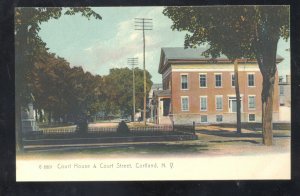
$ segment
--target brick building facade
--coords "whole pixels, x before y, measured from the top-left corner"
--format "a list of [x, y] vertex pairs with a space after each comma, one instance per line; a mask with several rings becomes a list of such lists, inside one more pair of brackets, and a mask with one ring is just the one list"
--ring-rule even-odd
[[[205, 57], [201, 55], [205, 49], [164, 48], [163, 48], [162, 47], [159, 68], [159, 73], [162, 74], [163, 89], [169, 93], [161, 92], [157, 94], [164, 94], [163, 97], [156, 96], [157, 118], [157, 123], [166, 122], [166, 119], [171, 119], [168, 121], [173, 121], [178, 124], [190, 123], [194, 121], [198, 123], [232, 123], [236, 122], [236, 104], [234, 67], [233, 63], [223, 56], [213, 60]], [[244, 59], [239, 60], [239, 83], [241, 99], [241, 118], [242, 122], [261, 122], [261, 116], [262, 106], [261, 102], [262, 78], [257, 62]], [[274, 96], [273, 118], [275, 122], [278, 120], [279, 104], [278, 96]], [[276, 74], [276, 82], [274, 91], [274, 95], [278, 95], [278, 74]], [[277, 64], [283, 59], [278, 57]]]

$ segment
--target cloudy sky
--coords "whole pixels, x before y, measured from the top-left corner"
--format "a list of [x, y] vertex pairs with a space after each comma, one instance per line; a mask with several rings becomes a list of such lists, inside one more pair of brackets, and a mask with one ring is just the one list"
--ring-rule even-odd
[[[44, 42], [46, 42], [50, 52], [54, 52], [59, 56], [65, 58], [73, 66], [82, 66], [85, 70], [94, 74], [105, 75], [109, 73], [109, 69], [116, 68], [127, 67], [127, 58], [139, 57], [139, 67], [142, 68], [143, 64], [143, 52], [142, 31], [138, 31], [134, 30], [134, 18], [153, 18], [153, 31], [146, 31], [146, 68], [151, 74], [153, 83], [161, 83], [161, 76], [158, 72], [158, 67], [160, 55], [160, 51], [162, 47], [183, 47], [185, 32], [172, 31], [170, 27], [173, 22], [162, 14], [163, 7], [101, 7], [92, 9], [102, 16], [102, 20], [93, 19], [89, 20], [79, 15], [71, 16], [63, 16], [57, 20], [51, 20], [41, 25], [41, 30], [39, 34]], [[282, 40], [280, 40], [278, 47], [278, 54], [282, 56], [285, 60], [279, 64], [279, 75], [285, 75], [290, 73], [290, 54], [286, 49], [290, 48], [289, 43]]]

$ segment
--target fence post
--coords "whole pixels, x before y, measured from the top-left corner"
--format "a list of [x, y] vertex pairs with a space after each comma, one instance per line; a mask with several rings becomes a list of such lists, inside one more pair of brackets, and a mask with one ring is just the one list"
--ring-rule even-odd
[[174, 131], [174, 120], [172, 120], [172, 131]]
[[193, 132], [195, 135], [195, 121], [193, 121]]

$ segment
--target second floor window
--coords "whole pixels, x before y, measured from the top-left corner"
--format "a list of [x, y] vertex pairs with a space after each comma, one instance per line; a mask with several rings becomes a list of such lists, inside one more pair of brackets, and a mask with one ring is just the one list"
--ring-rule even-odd
[[255, 78], [254, 74], [248, 74], [248, 86], [251, 87], [255, 86], [255, 83], [254, 80], [255, 82]]
[[215, 86], [218, 87], [222, 87], [222, 75], [220, 74], [216, 74], [215, 77]]
[[200, 83], [200, 87], [207, 87], [207, 81], [206, 74], [200, 74], [199, 77]]
[[188, 76], [186, 75], [181, 75], [181, 89], [188, 89]]

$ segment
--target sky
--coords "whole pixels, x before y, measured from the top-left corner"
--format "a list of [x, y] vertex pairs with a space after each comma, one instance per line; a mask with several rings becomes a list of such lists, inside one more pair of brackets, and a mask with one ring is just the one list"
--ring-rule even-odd
[[[71, 67], [76, 66], [82, 66], [85, 71], [89, 71], [93, 74], [105, 75], [109, 74], [109, 69], [116, 68], [130, 67], [127, 63], [127, 58], [138, 57], [138, 67], [143, 68], [143, 46], [142, 31], [134, 30], [134, 18], [152, 18], [153, 24], [153, 30], [149, 31], [145, 31], [146, 47], [146, 68], [152, 76], [153, 83], [162, 83], [162, 75], [158, 73], [158, 69], [161, 49], [163, 47], [183, 47], [185, 32], [171, 31], [172, 20], [162, 14], [164, 7], [95, 7], [92, 9], [102, 16], [102, 20], [97, 20], [93, 18], [89, 20], [79, 14], [71, 16], [63, 15], [58, 20], [52, 19], [41, 24], [40, 36], [47, 45], [49, 51], [54, 53], [70, 62]], [[278, 65], [278, 74], [284, 76], [290, 73], [290, 52], [285, 50], [290, 48], [290, 43], [280, 39], [278, 46], [278, 54], [285, 59]]]

